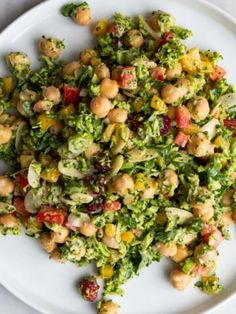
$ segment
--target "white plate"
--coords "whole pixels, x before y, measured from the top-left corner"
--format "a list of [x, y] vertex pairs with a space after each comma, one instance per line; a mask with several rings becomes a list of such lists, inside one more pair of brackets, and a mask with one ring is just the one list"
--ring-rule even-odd
[[[23, 237], [8, 237], [0, 239], [0, 280], [2, 284], [18, 297], [33, 307], [44, 313], [57, 314], [86, 314], [95, 313], [94, 306], [83, 301], [76, 291], [76, 283], [81, 276], [89, 273], [89, 269], [80, 269], [72, 264], [61, 265], [49, 259], [34, 239]], [[182, 293], [175, 291], [171, 286], [168, 280], [168, 274], [172, 266], [167, 261], [163, 261], [159, 264], [155, 263], [150, 267], [142, 271], [140, 277], [129, 281], [126, 286], [126, 295], [118, 300], [122, 307], [121, 314], [188, 314], [202, 313], [217, 306], [234, 295], [236, 291], [236, 279], [235, 268], [236, 252], [235, 248], [236, 240], [236, 230], [232, 228], [232, 240], [224, 242], [220, 250], [221, 254], [218, 260], [218, 272], [226, 289], [220, 296], [214, 297], [204, 296], [196, 287]], [[119, 11], [129, 14], [148, 12], [159, 9], [165, 10], [171, 13], [176, 17], [178, 24], [188, 27], [194, 31], [195, 37], [189, 41], [188, 45], [196, 45], [204, 49], [210, 48], [221, 51], [225, 58], [223, 63], [228, 72], [229, 81], [236, 83], [236, 60], [235, 56], [236, 46], [236, 22], [228, 15], [204, 1], [191, 0], [134, 0], [109, 0], [90, 0], [94, 18], [108, 17], [115, 11]], [[24, 51], [29, 54], [35, 64], [37, 55], [36, 42], [40, 35], [64, 37], [67, 49], [62, 58], [69, 58], [78, 56], [79, 51], [92, 43], [89, 29], [76, 26], [72, 21], [61, 16], [58, 10], [67, 0], [51, 0], [40, 5], [24, 15], [8, 27], [0, 36], [0, 51], [1, 55], [13, 50]]]

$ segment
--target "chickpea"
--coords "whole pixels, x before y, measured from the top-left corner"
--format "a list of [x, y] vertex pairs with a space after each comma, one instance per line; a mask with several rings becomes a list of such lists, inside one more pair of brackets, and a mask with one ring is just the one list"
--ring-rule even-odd
[[12, 135], [12, 131], [11, 127], [8, 127], [0, 124], [0, 144], [4, 144], [8, 143], [11, 139]]
[[189, 252], [188, 253], [188, 248], [185, 246], [177, 246], [177, 251], [175, 255], [173, 257], [172, 255], [172, 260], [176, 262], [176, 263], [180, 263], [184, 261], [188, 256]]
[[6, 197], [10, 195], [14, 190], [14, 185], [13, 181], [9, 178], [5, 176], [0, 176], [0, 197]]
[[149, 24], [154, 31], [159, 31], [159, 26], [158, 22], [159, 14], [158, 12], [153, 12], [149, 19]]
[[61, 94], [59, 88], [57, 88], [54, 86], [50, 86], [43, 89], [43, 97], [48, 100], [52, 102], [53, 103], [55, 104], [53, 105], [58, 105], [61, 101]]
[[187, 146], [187, 150], [190, 155], [193, 155], [197, 157], [204, 157], [214, 153], [214, 147], [211, 143], [210, 141], [204, 133], [199, 133], [197, 134], [192, 136]]
[[37, 97], [37, 93], [34, 91], [33, 90], [25, 89], [24, 91], [20, 92], [19, 97], [19, 99], [17, 99], [16, 107], [19, 113], [23, 116], [27, 116], [24, 110], [23, 105], [24, 102], [31, 102], [29, 103], [36, 101]]
[[74, 19], [77, 24], [86, 26], [91, 24], [92, 19], [91, 17], [91, 13], [90, 9], [86, 6], [81, 5], [77, 7], [76, 14], [74, 18]]
[[97, 155], [100, 151], [101, 153], [101, 148], [98, 144], [94, 143], [93, 143], [85, 150], [84, 154], [85, 152], [85, 156], [87, 159], [91, 159], [94, 155]]
[[143, 190], [141, 194], [141, 198], [144, 199], [152, 199], [156, 193], [157, 188], [157, 184], [156, 180], [155, 180], [151, 178], [150, 177], [147, 181], [147, 183], [148, 187]]
[[171, 104], [176, 102], [180, 99], [181, 95], [180, 90], [175, 86], [170, 84], [162, 87], [161, 92], [161, 96], [164, 102], [168, 104]]
[[104, 235], [102, 239], [102, 242], [108, 247], [113, 249], [117, 249], [119, 248], [119, 244], [115, 238], [116, 237], [110, 237], [106, 235]]
[[53, 231], [51, 234], [53, 239], [56, 243], [60, 243], [61, 244], [65, 243], [66, 239], [69, 235], [70, 232], [68, 228], [64, 226], [58, 226], [58, 227], [57, 231]]
[[199, 244], [199, 245], [195, 247], [194, 254], [194, 258], [196, 262], [202, 264], [200, 265], [207, 266], [205, 267], [211, 266], [215, 263], [217, 256], [217, 252], [214, 248], [210, 248], [208, 245], [204, 244]]
[[200, 96], [196, 96], [195, 98], [188, 101], [187, 104], [187, 108], [189, 109], [191, 116], [191, 118], [197, 122], [199, 122], [205, 119], [208, 115], [210, 111], [210, 109], [208, 101], [205, 97]]
[[125, 36], [124, 42], [127, 47], [131, 47], [140, 48], [142, 47], [144, 43], [144, 39], [142, 34], [139, 30], [133, 29], [132, 29], [128, 31]]
[[156, 246], [162, 255], [167, 257], [171, 257], [176, 255], [177, 251], [177, 247], [175, 243], [174, 242], [170, 242], [165, 244], [160, 242], [159, 241], [156, 245]]
[[96, 234], [97, 230], [96, 226], [91, 222], [89, 221], [85, 222], [84, 222], [79, 229], [80, 233], [87, 237], [90, 237]]
[[98, 79], [102, 80], [106, 78], [109, 78], [110, 76], [110, 71], [108, 67], [103, 63], [99, 64], [99, 65], [95, 67], [95, 74], [97, 75]]
[[51, 252], [50, 257], [56, 261], [63, 264], [63, 262], [64, 264], [66, 260], [62, 258], [60, 253], [58, 249], [56, 248]]
[[229, 190], [225, 191], [222, 197], [221, 204], [223, 206], [230, 206], [232, 204], [235, 191], [231, 189], [232, 190]]
[[40, 100], [36, 102], [33, 107], [34, 111], [39, 112], [48, 111], [53, 107], [53, 103], [51, 101], [47, 100]]
[[173, 270], [170, 275], [170, 277], [173, 287], [178, 290], [181, 291], [185, 290], [190, 284], [192, 279], [190, 275], [185, 274], [183, 271], [177, 270]]
[[175, 86], [179, 89], [180, 95], [180, 97], [184, 97], [185, 96], [189, 93], [190, 89], [190, 81], [188, 79], [184, 78], [180, 78], [176, 80]]
[[182, 243], [184, 245], [186, 245], [190, 244], [196, 240], [197, 236], [197, 234], [195, 233], [187, 233], [189, 234], [185, 234], [183, 238]]
[[56, 38], [48, 38], [42, 37], [42, 38], [39, 42], [39, 48], [40, 52], [50, 58], [56, 59], [57, 58], [60, 56], [62, 49], [64, 49], [64, 45], [62, 41]]
[[228, 211], [224, 213], [223, 213], [221, 217], [220, 216], [219, 225], [222, 226], [228, 226], [230, 224], [231, 220], [231, 213], [232, 212]]
[[18, 66], [26, 66], [30, 65], [30, 60], [28, 56], [24, 53], [16, 52], [11, 52], [7, 57], [7, 59], [11, 67], [16, 68]]
[[167, 192], [169, 196], [173, 195], [174, 191], [178, 186], [179, 182], [178, 177], [176, 173], [176, 172], [171, 169], [166, 169], [164, 173], [163, 177], [162, 177], [158, 179], [158, 183], [162, 192], [165, 193]]
[[46, 252], [50, 253], [56, 248], [56, 244], [53, 238], [50, 233], [41, 233], [39, 239], [41, 244], [43, 248]]
[[111, 78], [106, 78], [104, 79], [103, 79], [100, 85], [100, 95], [109, 99], [114, 99], [117, 95], [119, 91], [119, 86], [117, 82], [117, 81], [109, 79]]
[[6, 214], [1, 216], [0, 217], [0, 225], [3, 225], [3, 229], [6, 230], [11, 228], [15, 228], [18, 227], [18, 223], [17, 218], [10, 214]]
[[203, 222], [208, 222], [214, 215], [214, 210], [213, 206], [205, 206], [203, 203], [203, 205], [198, 207], [194, 209], [194, 215], [198, 217], [200, 217]]
[[101, 307], [99, 311], [99, 314], [119, 314], [119, 310], [120, 306], [117, 304], [111, 301], [106, 301], [101, 304]]
[[93, 58], [97, 56], [97, 52], [94, 50], [90, 48], [88, 48], [84, 50], [80, 53], [80, 58], [81, 62], [85, 65], [90, 65], [91, 63], [92, 58]]
[[67, 64], [63, 67], [63, 75], [66, 75], [75, 76], [78, 71], [80, 70], [81, 66], [81, 65], [80, 61], [73, 61]]
[[134, 182], [132, 178], [132, 177], [125, 173], [117, 177], [114, 183], [114, 190], [117, 194], [122, 195], [123, 195], [127, 194], [130, 189], [132, 191], [134, 188]]
[[110, 123], [125, 123], [127, 119], [128, 115], [128, 114], [127, 110], [120, 108], [115, 108], [111, 110], [108, 115], [108, 120], [109, 118]]
[[90, 104], [91, 111], [99, 118], [105, 118], [108, 114], [111, 108], [111, 104], [109, 100], [109, 99], [105, 98], [107, 97], [100, 96], [93, 98]]
[[172, 69], [173, 68], [167, 68], [165, 72], [165, 76], [166, 80], [171, 80], [175, 78], [180, 76], [182, 72], [182, 65], [180, 63], [176, 63], [178, 64]]

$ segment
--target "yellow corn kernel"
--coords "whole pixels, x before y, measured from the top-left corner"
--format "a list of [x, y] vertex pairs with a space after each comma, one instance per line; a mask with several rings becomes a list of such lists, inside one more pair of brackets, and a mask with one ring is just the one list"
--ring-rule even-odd
[[42, 129], [47, 130], [55, 124], [56, 120], [52, 118], [50, 118], [50, 116], [44, 113], [42, 114], [38, 117], [38, 122], [39, 122]]
[[143, 100], [141, 98], [137, 98], [133, 101], [132, 105], [134, 108], [134, 109], [136, 112], [140, 112], [142, 110], [143, 104]]
[[107, 30], [108, 25], [108, 21], [104, 19], [100, 19], [102, 20], [99, 20], [95, 27], [94, 27], [92, 32], [94, 36], [99, 36], [105, 34]]
[[163, 114], [167, 113], [168, 109], [168, 108], [163, 100], [156, 95], [154, 95], [151, 100], [151, 102], [150, 106], [154, 109], [155, 109], [158, 114]]
[[165, 213], [161, 213], [161, 212], [157, 214], [157, 216], [156, 220], [157, 224], [162, 225], [164, 225], [166, 221], [166, 214]]
[[196, 124], [189, 124], [191, 125], [187, 128], [184, 128], [180, 130], [184, 133], [184, 134], [189, 135], [195, 134], [200, 132], [200, 129], [198, 125]]
[[109, 224], [111, 223], [105, 225], [105, 234], [109, 237], [114, 237], [116, 233], [116, 226], [113, 224]]
[[131, 231], [127, 231], [122, 233], [121, 234], [121, 240], [128, 243], [132, 242], [132, 241], [134, 238], [134, 233]]
[[105, 265], [101, 267], [100, 270], [101, 277], [104, 279], [108, 279], [112, 277], [113, 275], [113, 267], [110, 265]]
[[6, 93], [6, 95], [10, 93], [13, 88], [13, 81], [12, 77], [4, 77], [3, 80], [3, 91], [5, 95]]
[[71, 105], [68, 105], [64, 107], [59, 111], [59, 115], [63, 118], [65, 119], [66, 118], [70, 116], [76, 112], [76, 108], [75, 108], [74, 104], [69, 104]]
[[57, 167], [57, 163], [53, 163], [46, 169], [42, 171], [40, 177], [44, 180], [50, 183], [56, 183], [58, 181], [60, 174], [60, 173]]
[[228, 149], [229, 147], [229, 142], [224, 139], [220, 134], [219, 137], [218, 135], [214, 141], [214, 144], [218, 147], [222, 148], [223, 149]]

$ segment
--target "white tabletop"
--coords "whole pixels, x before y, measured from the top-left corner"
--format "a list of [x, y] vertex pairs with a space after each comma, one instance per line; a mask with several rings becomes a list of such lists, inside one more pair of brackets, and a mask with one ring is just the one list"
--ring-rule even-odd
[[[44, 1], [40, 0], [0, 0], [0, 31], [5, 27], [18, 16], [33, 6]], [[41, 314], [34, 310], [20, 301], [0, 285], [0, 313], [3, 314]], [[209, 2], [216, 4], [230, 13], [236, 17], [236, 0], [209, 0]], [[236, 306], [236, 299], [231, 301], [217, 310], [213, 311], [214, 314], [234, 314]]]

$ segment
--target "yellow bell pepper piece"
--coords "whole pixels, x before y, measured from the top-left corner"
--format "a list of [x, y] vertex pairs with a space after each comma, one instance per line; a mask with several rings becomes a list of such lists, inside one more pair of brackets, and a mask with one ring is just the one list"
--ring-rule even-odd
[[54, 125], [55, 125], [56, 121], [56, 120], [52, 118], [48, 115], [44, 113], [42, 114], [38, 117], [38, 122], [39, 122], [42, 129], [47, 130]]
[[113, 273], [113, 267], [110, 265], [105, 265], [101, 267], [100, 270], [101, 277], [104, 279], [108, 279], [112, 277]]
[[116, 226], [114, 224], [108, 223], [110, 224], [106, 224], [105, 227], [105, 234], [109, 237], [114, 237], [116, 233]]
[[184, 134], [189, 135], [195, 134], [200, 132], [200, 129], [198, 125], [197, 124], [193, 124], [192, 122], [188, 128], [184, 128], [180, 130], [184, 133]]
[[163, 100], [156, 95], [154, 95], [151, 100], [151, 102], [150, 106], [159, 114], [163, 114], [167, 113], [168, 109], [168, 108]]
[[218, 135], [214, 141], [214, 144], [218, 147], [223, 149], [224, 150], [229, 148], [229, 142], [226, 140], [220, 135], [219, 136]]
[[180, 62], [184, 71], [191, 74], [202, 73], [209, 73], [213, 71], [213, 66], [209, 60], [205, 57], [200, 55], [199, 49], [195, 47], [189, 50], [188, 53], [181, 57]]
[[132, 241], [134, 238], [134, 233], [131, 231], [125, 231], [127, 232], [123, 232], [121, 235], [121, 240], [128, 243], [132, 242]]
[[99, 36], [105, 34], [107, 30], [108, 25], [108, 21], [104, 19], [101, 19], [101, 21], [100, 19], [94, 28], [92, 32], [94, 36]]
[[57, 167], [57, 163], [53, 163], [50, 165], [45, 169], [41, 172], [40, 177], [44, 180], [50, 183], [56, 183], [58, 180], [60, 176], [60, 173]]
[[5, 95], [9, 94], [12, 91], [13, 87], [13, 81], [12, 77], [4, 77], [3, 80], [3, 91]]
[[71, 105], [68, 105], [64, 107], [59, 111], [59, 115], [63, 118], [65, 118], [63, 119], [67, 118], [72, 115], [76, 112], [76, 108], [75, 108], [74, 104], [69, 104]]

